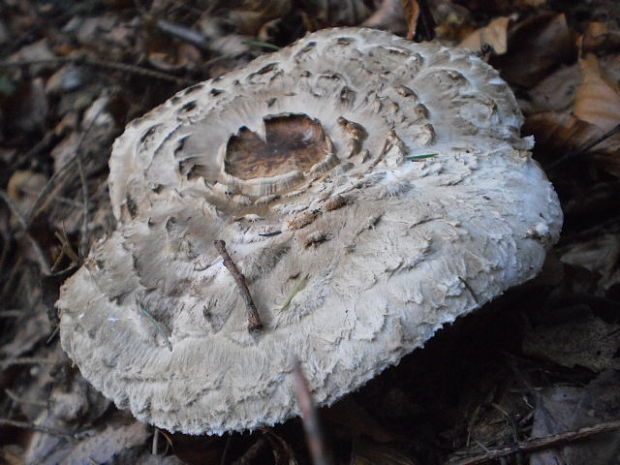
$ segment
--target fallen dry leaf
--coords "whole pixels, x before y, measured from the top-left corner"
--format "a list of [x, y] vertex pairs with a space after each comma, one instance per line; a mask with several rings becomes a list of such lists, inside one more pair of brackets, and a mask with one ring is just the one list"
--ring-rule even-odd
[[520, 104], [522, 111], [526, 114], [540, 113], [549, 111], [558, 112], [570, 111], [572, 108], [576, 92], [581, 82], [581, 76], [578, 64], [574, 64], [570, 66], [563, 66], [545, 78], [529, 91], [527, 100], [520, 100]]
[[47, 181], [47, 177], [40, 173], [24, 170], [15, 171], [8, 181], [7, 190], [8, 195], [14, 202], [16, 207], [22, 215], [25, 215], [33, 205], [41, 190]]
[[235, 25], [236, 32], [242, 35], [256, 36], [265, 23], [274, 19], [286, 15], [292, 8], [292, 0], [277, 0], [275, 1], [245, 1], [242, 8], [234, 9], [229, 12], [227, 17], [231, 23]]
[[401, 0], [403, 7], [407, 24], [407, 31], [406, 38], [409, 40], [413, 40], [416, 30], [418, 20], [420, 13], [420, 6], [416, 0]]
[[610, 31], [608, 23], [600, 22], [589, 22], [581, 39], [581, 50], [582, 54], [593, 53], [612, 52], [620, 49], [620, 31]]
[[526, 88], [530, 88], [542, 79], [554, 68], [574, 56], [576, 51], [564, 14], [543, 13], [516, 24], [509, 32], [508, 51], [503, 55], [492, 58], [491, 63], [500, 70], [503, 77], [509, 82]]
[[36, 462], [40, 465], [55, 465], [59, 464], [72, 465], [79, 465], [91, 463], [108, 463], [132, 448], [143, 445], [150, 434], [146, 425], [139, 422], [135, 422], [128, 424], [112, 424], [100, 431], [92, 432], [92, 435], [75, 444], [69, 443], [56, 448], [45, 457]]
[[469, 31], [473, 30], [473, 20], [471, 12], [462, 6], [454, 3], [448, 0], [435, 0], [433, 3], [433, 17], [437, 24], [435, 31], [437, 37], [445, 41], [453, 42], [463, 40]]
[[[617, 387], [620, 380], [618, 373], [610, 370], [603, 373], [584, 387], [554, 386], [543, 390], [538, 397], [534, 418], [532, 437], [539, 437], [575, 430], [607, 421], [615, 421], [620, 413], [620, 395]], [[615, 432], [603, 435], [583, 441], [569, 443], [563, 447], [535, 453], [530, 458], [530, 465], [556, 465], [560, 463], [567, 465], [602, 464], [613, 464], [620, 453], [620, 433]]]
[[383, 0], [381, 4], [377, 10], [360, 25], [360, 26], [386, 30], [396, 33], [406, 32], [407, 28], [404, 9], [400, 0]]
[[620, 93], [617, 85], [613, 82], [602, 72], [597, 59], [593, 54], [589, 54], [579, 61], [582, 75], [582, 82], [577, 90], [573, 112], [576, 117], [584, 121], [595, 125], [604, 131], [609, 131], [620, 123]]
[[[545, 164], [552, 164], [562, 157], [579, 154], [604, 135], [604, 131], [592, 124], [581, 120], [569, 113], [544, 112], [528, 116], [523, 127], [523, 134], [530, 134], [535, 135], [537, 158]], [[616, 176], [620, 177], [620, 133], [609, 137], [587, 150], [590, 157], [600, 163], [608, 171]]]
[[[307, 31], [311, 32], [325, 27], [342, 26], [358, 26], [366, 19], [370, 17], [376, 9], [381, 0], [323, 0], [319, 1], [295, 2], [301, 4], [301, 14], [302, 20]], [[399, 3], [400, 0], [383, 0], [383, 5], [387, 2]]]
[[16, 131], [19, 133], [26, 133], [39, 130], [44, 126], [49, 108], [49, 103], [46, 95], [42, 78], [38, 77], [28, 82], [24, 82], [10, 97], [6, 105], [7, 114], [11, 114], [11, 118], [7, 122], [8, 131]]
[[620, 369], [620, 361], [614, 355], [620, 347], [620, 325], [608, 323], [593, 315], [589, 315], [581, 318], [572, 318], [567, 321], [552, 325], [542, 325], [534, 328], [528, 332], [523, 342], [523, 352], [532, 357], [550, 361], [569, 368], [580, 366], [596, 372], [608, 369]]
[[617, 267], [620, 262], [620, 235], [614, 234], [604, 234], [593, 239], [587, 242], [578, 243], [571, 246], [561, 257], [561, 262], [574, 266], [580, 266], [592, 272], [598, 273], [601, 277], [599, 283], [603, 291], [620, 282], [620, 268]]
[[507, 52], [507, 46], [508, 28], [511, 18], [509, 17], [500, 17], [493, 20], [485, 27], [475, 30], [462, 40], [458, 47], [466, 48], [477, 52], [482, 51], [484, 45], [491, 46], [497, 55], [501, 55]]

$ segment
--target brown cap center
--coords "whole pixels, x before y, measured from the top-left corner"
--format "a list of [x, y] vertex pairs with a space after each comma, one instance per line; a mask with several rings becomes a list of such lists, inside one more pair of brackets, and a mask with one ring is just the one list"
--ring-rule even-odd
[[323, 161], [330, 154], [330, 145], [319, 121], [304, 115], [293, 114], [268, 117], [264, 119], [266, 140], [261, 139], [258, 135], [246, 127], [242, 127], [236, 135], [231, 136], [227, 144], [225, 160], [225, 169], [227, 173], [240, 179], [247, 180], [266, 177], [272, 177], [295, 171], [306, 172], [315, 165]]

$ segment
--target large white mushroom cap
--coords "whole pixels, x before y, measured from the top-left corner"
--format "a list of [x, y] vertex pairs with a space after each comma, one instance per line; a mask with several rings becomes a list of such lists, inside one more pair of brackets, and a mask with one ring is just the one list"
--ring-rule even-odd
[[[258, 59], [242, 69], [186, 89], [129, 126], [115, 144], [110, 164], [110, 191], [118, 230], [94, 246], [84, 266], [63, 287], [60, 300], [62, 345], [87, 379], [120, 407], [128, 407], [136, 417], [172, 431], [218, 433], [273, 424], [298, 413], [293, 392], [293, 358], [299, 358], [317, 403], [330, 404], [429, 340], [437, 330], [539, 272], [547, 250], [558, 238], [562, 218], [557, 196], [529, 151], [533, 141], [518, 134], [523, 120], [513, 94], [495, 70], [470, 53], [433, 44], [416, 44], [381, 31], [365, 29], [330, 29], [311, 34], [279, 52]], [[244, 275], [265, 328], [249, 332], [243, 298], [213, 241], [225, 240], [231, 257]]]

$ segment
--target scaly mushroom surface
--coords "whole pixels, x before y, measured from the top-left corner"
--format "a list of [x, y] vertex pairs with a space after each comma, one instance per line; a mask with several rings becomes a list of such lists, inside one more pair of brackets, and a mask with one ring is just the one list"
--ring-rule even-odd
[[[87, 379], [120, 407], [130, 409], [136, 417], [172, 431], [213, 434], [274, 424], [296, 414], [292, 379], [293, 358], [299, 358], [317, 403], [326, 405], [356, 388], [427, 341], [440, 328], [538, 273], [548, 248], [558, 239], [562, 217], [556, 193], [529, 152], [534, 140], [520, 137], [521, 115], [512, 92], [491, 67], [472, 54], [434, 44], [416, 44], [384, 32], [367, 29], [332, 29], [319, 31], [274, 54], [262, 56], [244, 68], [186, 89], [131, 124], [115, 143], [110, 163], [110, 195], [118, 225], [115, 233], [95, 245], [82, 268], [63, 286], [60, 300], [62, 345]], [[246, 303], [214, 242], [223, 240], [252, 297], [263, 328], [250, 331]]]

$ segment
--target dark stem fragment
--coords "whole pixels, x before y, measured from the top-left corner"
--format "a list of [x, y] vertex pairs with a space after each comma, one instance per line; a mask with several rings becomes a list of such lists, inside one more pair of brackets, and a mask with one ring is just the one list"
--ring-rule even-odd
[[307, 381], [301, 369], [299, 361], [295, 361], [293, 372], [295, 383], [295, 391], [303, 422], [307, 443], [312, 459], [313, 465], [332, 465], [332, 462], [326, 450], [325, 441], [320, 424], [317, 409], [313, 402]]
[[223, 259], [224, 265], [232, 275], [244, 301], [248, 318], [249, 326], [249, 330], [252, 331], [261, 329], [263, 325], [246, 283], [245, 278], [234, 263], [227, 250], [225, 241], [221, 240], [216, 240], [213, 244]]
[[420, 16], [418, 20], [418, 24], [417, 29], [419, 34], [419, 38], [425, 41], [430, 41], [434, 39], [435, 35], [435, 30], [436, 24], [433, 17], [429, 6], [426, 0], [418, 0], [418, 4], [420, 8]]

